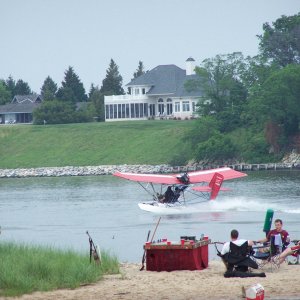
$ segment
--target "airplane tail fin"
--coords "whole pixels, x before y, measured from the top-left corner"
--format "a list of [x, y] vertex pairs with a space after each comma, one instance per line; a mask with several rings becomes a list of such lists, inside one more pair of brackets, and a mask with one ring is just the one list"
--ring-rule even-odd
[[215, 173], [211, 180], [209, 184], [209, 186], [211, 189], [210, 200], [214, 200], [217, 196], [221, 187], [222, 183], [224, 179], [224, 176], [219, 173]]

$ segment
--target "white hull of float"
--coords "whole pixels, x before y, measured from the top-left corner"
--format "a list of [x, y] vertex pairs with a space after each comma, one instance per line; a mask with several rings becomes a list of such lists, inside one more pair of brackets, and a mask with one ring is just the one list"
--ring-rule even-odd
[[170, 203], [168, 204], [156, 202], [151, 201], [153, 202], [150, 202], [138, 203], [139, 208], [145, 211], [162, 214], [167, 213], [165, 214], [175, 213], [179, 213], [183, 212], [186, 208], [186, 206], [185, 205], [178, 202], [172, 204]]

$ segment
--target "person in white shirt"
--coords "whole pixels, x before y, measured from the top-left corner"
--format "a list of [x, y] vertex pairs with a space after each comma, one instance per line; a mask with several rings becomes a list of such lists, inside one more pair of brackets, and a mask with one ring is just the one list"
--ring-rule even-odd
[[[231, 232], [231, 242], [237, 245], [237, 246], [241, 246], [242, 245], [246, 242], [248, 242], [248, 246], [252, 246], [254, 244], [253, 241], [249, 240], [242, 239], [238, 239], [239, 233], [237, 230], [233, 229]], [[230, 242], [226, 242], [223, 246], [222, 250], [221, 251], [221, 255], [224, 255], [229, 252], [230, 248]]]

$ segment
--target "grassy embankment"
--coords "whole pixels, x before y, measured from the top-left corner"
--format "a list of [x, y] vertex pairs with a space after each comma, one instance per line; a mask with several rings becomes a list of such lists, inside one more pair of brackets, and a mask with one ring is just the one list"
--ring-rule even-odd
[[89, 262], [89, 256], [82, 255], [72, 251], [66, 251], [49, 248], [35, 246], [19, 245], [12, 243], [1, 243], [0, 246], [0, 296], [16, 296], [31, 293], [35, 291], [47, 291], [62, 288], [76, 288], [83, 284], [88, 284], [98, 281], [105, 274], [115, 274], [119, 273], [119, 264], [116, 257], [111, 256], [107, 253], [102, 253], [102, 262], [101, 266]]
[[188, 133], [195, 121], [168, 121], [163, 120], [159, 121], [129, 121], [106, 123], [95, 123], [52, 125], [41, 126], [33, 125], [14, 125], [0, 126], [0, 168], [18, 168], [68, 166], [103, 165], [110, 164], [161, 164], [170, 162], [173, 156], [191, 150], [182, 140]]

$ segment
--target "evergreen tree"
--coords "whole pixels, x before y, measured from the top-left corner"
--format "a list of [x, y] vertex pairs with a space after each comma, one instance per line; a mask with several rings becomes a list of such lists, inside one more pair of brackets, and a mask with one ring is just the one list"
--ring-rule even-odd
[[12, 76], [9, 76], [7, 80], [5, 82], [6, 88], [10, 91], [12, 99], [15, 95], [15, 88], [16, 84], [15, 81]]
[[5, 82], [4, 80], [0, 80], [0, 105], [2, 105], [8, 103], [12, 100], [11, 93], [6, 86]]
[[19, 79], [16, 84], [15, 86], [14, 93], [16, 95], [28, 95], [32, 93], [32, 92], [27, 82], [25, 82], [21, 79]]
[[50, 76], [48, 76], [45, 80], [41, 89], [41, 94], [43, 98], [43, 100], [47, 101], [52, 100], [54, 100], [56, 97], [57, 88], [57, 84], [54, 82]]
[[104, 80], [102, 81], [102, 85], [100, 91], [102, 94], [107, 95], [123, 95], [124, 91], [122, 87], [122, 76], [119, 74], [118, 67], [115, 63], [113, 59], [111, 59], [109, 66], [109, 67], [106, 72], [106, 76]]
[[72, 103], [81, 102], [86, 102], [87, 98], [84, 87], [77, 74], [76, 74], [71, 66], [69, 66], [65, 73], [65, 77], [63, 82], [62, 83], [62, 87], [58, 90], [57, 94], [57, 98], [60, 100], [74, 102]]
[[133, 77], [134, 75], [134, 78], [136, 78], [144, 74], [145, 74], [143, 62], [141, 61], [139, 61], [139, 64], [137, 69], [135, 73], [134, 71]]
[[96, 88], [92, 82], [88, 96], [89, 97], [89, 101], [91, 101], [91, 99], [90, 99], [94, 92], [95, 91], [99, 88], [97, 86]]

